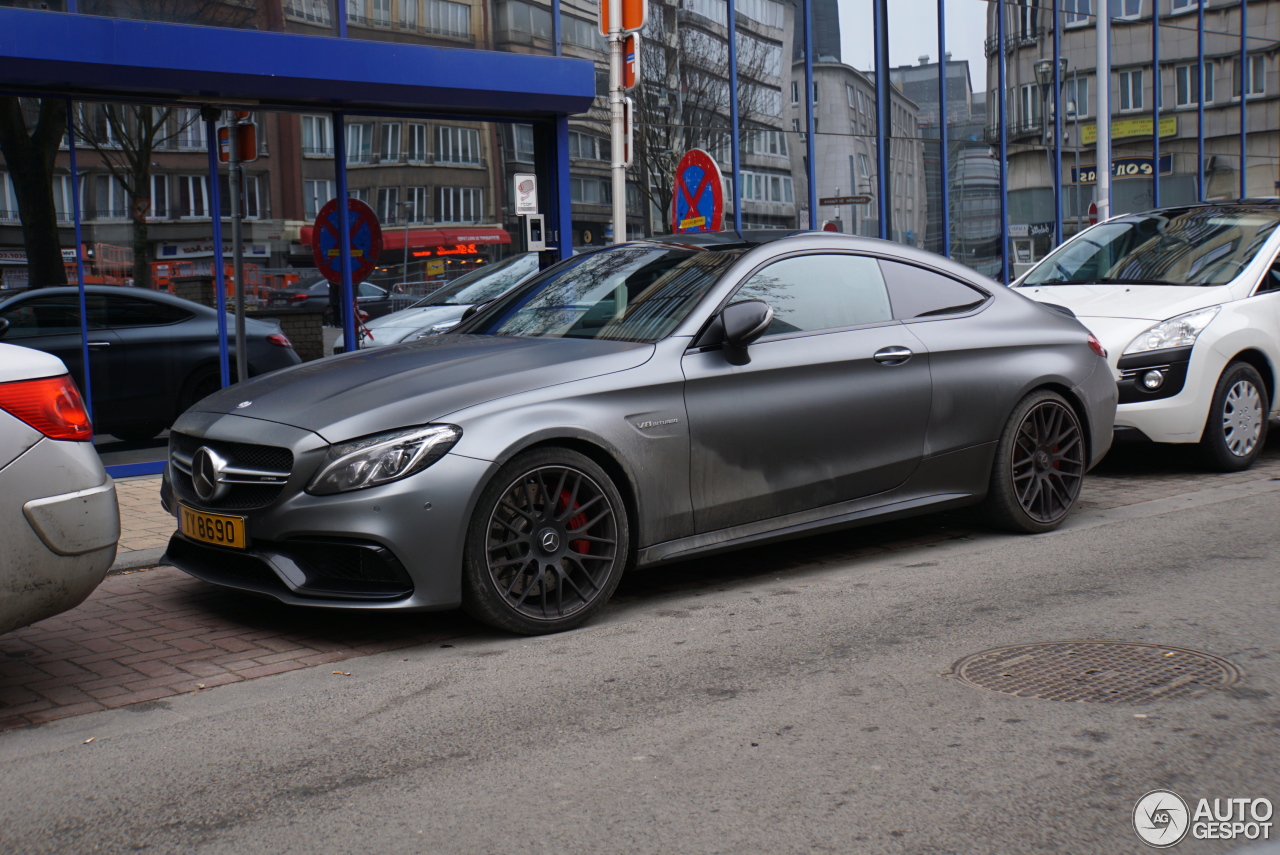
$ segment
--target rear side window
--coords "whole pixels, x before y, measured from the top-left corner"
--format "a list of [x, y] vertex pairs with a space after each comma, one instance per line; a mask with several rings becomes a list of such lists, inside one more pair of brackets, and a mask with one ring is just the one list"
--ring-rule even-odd
[[765, 336], [834, 329], [890, 321], [892, 316], [884, 280], [874, 258], [842, 254], [821, 254], [786, 258], [768, 265], [752, 276], [735, 294], [733, 301], [761, 299], [774, 309], [774, 318]]
[[901, 320], [908, 320], [964, 312], [978, 307], [989, 298], [986, 294], [962, 282], [920, 267], [883, 259], [879, 261], [887, 283], [895, 317]]
[[130, 297], [111, 296], [107, 300], [108, 325], [114, 327], [131, 327], [165, 325], [179, 322], [191, 318], [193, 313], [181, 308], [164, 303]]
[[[59, 294], [37, 296], [7, 307], [0, 314], [10, 325], [4, 340], [53, 335], [79, 334], [81, 330], [79, 294]], [[102, 329], [106, 324], [103, 296], [95, 295], [86, 295], [86, 304], [88, 311], [88, 329]]]

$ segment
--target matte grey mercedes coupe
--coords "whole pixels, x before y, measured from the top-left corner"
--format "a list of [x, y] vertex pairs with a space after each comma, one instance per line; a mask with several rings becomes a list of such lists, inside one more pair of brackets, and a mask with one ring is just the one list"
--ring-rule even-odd
[[180, 524], [168, 547], [168, 561], [201, 579], [306, 606], [429, 610], [461, 606], [492, 626], [527, 634], [566, 630], [584, 622], [609, 599], [624, 570], [836, 528], [980, 503], [994, 522], [1017, 532], [1042, 532], [1059, 525], [1077, 500], [1085, 473], [1109, 448], [1118, 391], [1098, 343], [1070, 314], [1036, 303], [944, 258], [893, 243], [827, 233], [726, 233], [628, 243], [564, 260], [464, 321], [453, 334], [311, 362], [223, 390], [194, 405], [173, 427], [161, 498]]

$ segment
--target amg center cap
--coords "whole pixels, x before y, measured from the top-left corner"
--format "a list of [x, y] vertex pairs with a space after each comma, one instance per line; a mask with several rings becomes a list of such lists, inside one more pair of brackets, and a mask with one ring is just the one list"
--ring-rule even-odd
[[559, 550], [561, 538], [558, 532], [554, 529], [550, 528], [546, 528], [539, 533], [537, 540], [543, 551], [549, 554], [553, 553]]

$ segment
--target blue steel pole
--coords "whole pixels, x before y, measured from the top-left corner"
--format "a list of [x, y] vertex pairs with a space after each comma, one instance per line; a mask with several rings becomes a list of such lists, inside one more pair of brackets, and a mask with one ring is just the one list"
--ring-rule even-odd
[[1152, 195], [1153, 207], [1161, 206], [1160, 191], [1160, 114], [1162, 90], [1162, 80], [1160, 67], [1159, 32], [1159, 0], [1152, 0], [1153, 108], [1153, 176]]
[[572, 239], [573, 232], [572, 221], [570, 174], [569, 129], [568, 116], [557, 116], [554, 121], [554, 137], [555, 157], [553, 173], [555, 177], [555, 185], [552, 197], [555, 201], [554, 226], [557, 232], [558, 251], [561, 260], [571, 257], [573, 252]]
[[1063, 128], [1062, 110], [1061, 49], [1060, 37], [1061, 21], [1059, 0], [1053, 0], [1052, 8], [1053, 86], [1052, 104], [1054, 115], [1054, 133], [1053, 184], [1055, 209], [1053, 242], [1055, 247], [1063, 242], [1062, 148]]
[[226, 309], [225, 268], [223, 250], [219, 176], [218, 142], [215, 121], [206, 121], [206, 138], [208, 151], [210, 190], [212, 213], [212, 237], [214, 249], [213, 262], [218, 331], [220, 382], [223, 389], [231, 384]]
[[1002, 283], [1007, 285], [1009, 281], [1008, 249], [1009, 233], [1007, 187], [1007, 116], [1005, 34], [1005, 0], [997, 0], [997, 69], [998, 75], [996, 96], [998, 100], [999, 170], [999, 187], [1001, 278]]
[[1197, 56], [1198, 60], [1197, 69], [1198, 85], [1197, 108], [1197, 200], [1203, 202], [1205, 198], [1204, 165], [1205, 160], [1204, 143], [1205, 60], [1204, 24], [1204, 0], [1197, 4]]
[[339, 38], [348, 38], [346, 14], [346, 0], [332, 0], [332, 6], [337, 22], [337, 34]]
[[742, 196], [740, 187], [741, 175], [738, 97], [738, 81], [736, 23], [736, 0], [727, 0], [728, 42], [729, 76], [731, 163], [733, 194], [733, 208], [734, 230], [740, 233], [742, 229], [742, 217], [741, 208]]
[[552, 18], [555, 57], [563, 56], [561, 4], [560, 0], [552, 0]]
[[342, 304], [339, 308], [343, 326], [344, 349], [346, 353], [354, 353], [357, 348], [354, 321], [354, 305], [351, 264], [350, 225], [349, 219], [345, 135], [345, 114], [340, 111], [334, 113], [334, 136], [335, 170], [338, 203], [337, 208], [338, 217]]
[[1240, 41], [1240, 70], [1239, 81], [1241, 90], [1240, 95], [1240, 164], [1239, 173], [1240, 177], [1239, 196], [1242, 200], [1247, 197], [1246, 148], [1247, 126], [1247, 116], [1246, 105], [1249, 86], [1249, 72], [1247, 60], [1247, 32], [1248, 28], [1247, 13], [1247, 0], [1240, 0], [1241, 18]]
[[74, 233], [75, 233], [81, 343], [84, 384], [83, 395], [91, 424], [93, 420], [93, 410], [87, 318], [87, 304], [85, 292], [85, 270], [83, 252], [79, 185], [79, 176], [77, 170], [76, 141], [73, 118], [73, 105], [70, 99], [66, 99], [68, 144], [72, 185]]
[[949, 163], [947, 113], [947, 61], [945, 29], [945, 0], [938, 0], [937, 5], [938, 29], [939, 75], [940, 185], [942, 235], [941, 255], [949, 257], [951, 253], [949, 198]]
[[814, 106], [813, 101], [814, 86], [812, 52], [812, 15], [811, 0], [803, 0], [805, 81], [806, 93], [805, 101], [806, 107], [806, 172], [807, 200], [809, 211], [809, 229], [816, 230], [818, 225], [815, 149], [816, 150]]
[[890, 134], [891, 99], [889, 81], [890, 71], [888, 53], [888, 17], [887, 0], [873, 0], [874, 60], [877, 109], [876, 124], [877, 150], [877, 206], [879, 221], [879, 238], [888, 240], [891, 233], [890, 210], [887, 197], [890, 184], [888, 142]]

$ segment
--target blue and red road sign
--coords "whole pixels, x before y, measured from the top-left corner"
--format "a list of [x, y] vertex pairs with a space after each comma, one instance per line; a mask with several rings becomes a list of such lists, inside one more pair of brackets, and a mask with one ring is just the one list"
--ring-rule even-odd
[[704, 150], [694, 149], [687, 152], [681, 159], [675, 171], [675, 183], [673, 195], [671, 224], [673, 233], [694, 233], [717, 232], [721, 230], [723, 213], [723, 184], [720, 169], [712, 157]]
[[[376, 215], [368, 205], [356, 199], [348, 199], [348, 223], [350, 230], [350, 239], [352, 283], [359, 283], [369, 276], [375, 267], [382, 248], [382, 231]], [[323, 206], [317, 217], [313, 232], [313, 257], [320, 272], [331, 282], [340, 284], [342, 277], [342, 263], [338, 199], [332, 199]]]

